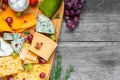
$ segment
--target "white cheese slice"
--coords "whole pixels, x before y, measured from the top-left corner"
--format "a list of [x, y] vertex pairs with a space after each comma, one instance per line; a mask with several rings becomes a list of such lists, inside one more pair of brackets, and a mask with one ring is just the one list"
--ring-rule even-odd
[[49, 34], [55, 34], [55, 28], [51, 20], [47, 17], [43, 15], [40, 15], [39, 13], [38, 17], [36, 29], [36, 32], [39, 32]]
[[21, 38], [13, 41], [11, 41], [11, 45], [16, 53], [19, 53], [23, 44], [25, 40], [25, 38]]
[[0, 56], [8, 56], [12, 54], [13, 50], [11, 46], [9, 46], [11, 45], [6, 42], [1, 38], [0, 39]]

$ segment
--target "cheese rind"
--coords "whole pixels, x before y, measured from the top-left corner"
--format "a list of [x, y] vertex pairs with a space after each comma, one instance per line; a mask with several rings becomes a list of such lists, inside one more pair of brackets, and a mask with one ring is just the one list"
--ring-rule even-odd
[[36, 32], [38, 32], [50, 34], [55, 34], [55, 28], [51, 20], [47, 17], [43, 15], [40, 15], [39, 13], [38, 17], [36, 29]]
[[23, 71], [24, 69], [22, 65], [21, 59], [18, 57], [14, 58], [11, 56], [7, 57], [4, 57], [0, 58], [0, 77], [5, 77], [5, 76], [18, 73], [19, 71]]
[[[41, 57], [47, 61], [50, 57], [57, 46], [57, 44], [52, 40], [46, 36], [42, 34], [38, 33], [35, 32], [33, 38], [32, 43], [30, 47], [30, 51], [31, 51], [37, 55]], [[37, 49], [35, 48], [36, 44], [36, 43], [42, 43], [43, 45], [39, 48], [41, 49]]]

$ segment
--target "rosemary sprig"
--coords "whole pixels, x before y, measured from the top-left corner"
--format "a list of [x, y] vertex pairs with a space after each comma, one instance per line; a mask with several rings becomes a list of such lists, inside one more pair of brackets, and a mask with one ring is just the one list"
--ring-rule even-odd
[[25, 36], [26, 35], [29, 35], [31, 33], [28, 31], [24, 31]]
[[60, 14], [58, 12], [54, 18], [55, 19], [59, 19], [60, 18]]
[[61, 56], [59, 54], [57, 57], [57, 63], [55, 67], [54, 67], [50, 77], [50, 80], [59, 80], [59, 79], [61, 75], [62, 68], [61, 63]]
[[66, 70], [66, 75], [65, 75], [63, 80], [68, 80], [69, 76], [70, 78], [70, 73], [74, 71], [74, 67], [72, 66], [71, 65], [67, 71]]

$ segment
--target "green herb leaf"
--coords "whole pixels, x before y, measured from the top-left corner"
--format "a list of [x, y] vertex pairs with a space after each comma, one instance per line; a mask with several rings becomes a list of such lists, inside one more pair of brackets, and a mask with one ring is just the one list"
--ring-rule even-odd
[[60, 18], [60, 14], [59, 13], [53, 18], [55, 19], [59, 19]]
[[24, 31], [25, 36], [26, 35], [29, 35], [31, 33], [28, 31]]
[[74, 71], [74, 67], [72, 66], [71, 65], [67, 71], [66, 70], [66, 75], [65, 75], [63, 80], [68, 80], [69, 76], [70, 78], [70, 73]]
[[59, 80], [59, 79], [61, 75], [62, 68], [61, 63], [61, 56], [59, 54], [57, 57], [57, 62], [56, 66], [54, 66], [53, 70], [50, 77], [50, 80]]

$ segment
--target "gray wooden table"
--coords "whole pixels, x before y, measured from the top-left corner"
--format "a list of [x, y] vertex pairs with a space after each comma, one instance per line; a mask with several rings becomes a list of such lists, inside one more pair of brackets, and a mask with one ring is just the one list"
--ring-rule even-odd
[[75, 70], [71, 75], [70, 79], [68, 80], [120, 80], [120, 0], [86, 0], [87, 2], [83, 12], [81, 16], [80, 23], [76, 30], [72, 32], [67, 29], [64, 20], [63, 22], [60, 36], [59, 41], [59, 45], [57, 49], [57, 56], [58, 54], [62, 55], [62, 62], [63, 70], [61, 80], [63, 80], [63, 77], [65, 74], [66, 69], [70, 66], [68, 65], [73, 65]]

